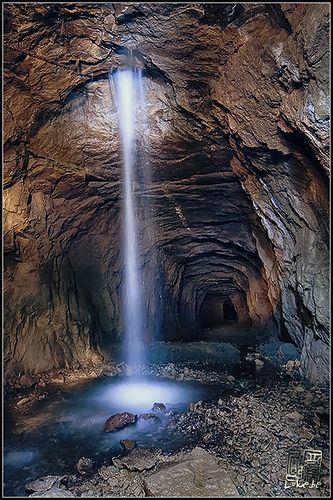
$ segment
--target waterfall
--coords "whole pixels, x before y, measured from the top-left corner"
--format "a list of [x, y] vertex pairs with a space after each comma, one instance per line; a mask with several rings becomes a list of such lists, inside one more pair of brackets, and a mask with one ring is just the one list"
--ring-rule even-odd
[[123, 171], [122, 178], [122, 205], [121, 209], [122, 223], [122, 256], [124, 273], [122, 291], [122, 306], [121, 311], [124, 336], [125, 360], [130, 368], [140, 364], [144, 361], [144, 351], [143, 347], [144, 335], [144, 313], [143, 286], [141, 272], [138, 232], [140, 231], [139, 208], [139, 197], [142, 186], [140, 187], [139, 157], [137, 149], [137, 144], [142, 128], [146, 126], [144, 113], [142, 113], [144, 102], [143, 82], [141, 69], [128, 67], [129, 68], [121, 68], [110, 74], [110, 81], [118, 116], [119, 131], [122, 154]]

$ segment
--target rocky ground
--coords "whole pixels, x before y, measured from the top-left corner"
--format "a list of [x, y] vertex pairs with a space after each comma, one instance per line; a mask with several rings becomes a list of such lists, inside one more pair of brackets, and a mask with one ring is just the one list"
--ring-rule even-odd
[[[266, 361], [261, 354], [250, 350], [246, 356], [247, 361], [254, 366], [256, 376], [251, 378], [236, 378], [226, 372], [211, 372], [172, 364], [146, 367], [144, 372], [178, 380], [197, 380], [201, 382], [220, 382], [229, 388], [222, 398], [212, 401], [198, 401], [190, 404], [186, 412], [182, 412], [156, 405], [152, 410], [151, 416], [162, 411], [167, 415], [167, 425], [188, 437], [188, 446], [175, 454], [166, 454], [158, 449], [139, 449], [133, 441], [123, 440], [124, 453], [98, 468], [89, 457], [82, 457], [72, 475], [48, 476], [25, 486], [29, 496], [182, 496], [186, 491], [186, 496], [297, 496], [329, 496], [329, 438], [328, 391], [326, 386], [312, 385], [299, 377], [298, 362], [290, 360], [281, 372], [275, 372], [274, 377], [259, 375]], [[291, 449], [309, 449], [322, 450], [323, 456], [319, 488], [304, 489], [296, 488], [285, 489], [285, 478], [288, 453]], [[113, 375], [126, 369], [126, 365], [118, 365], [108, 372]], [[28, 397], [33, 398], [38, 393], [42, 397], [42, 388], [35, 387]], [[127, 413], [123, 426], [134, 423]], [[15, 403], [19, 407], [28, 405], [22, 398]], [[159, 426], [159, 418], [152, 419], [152, 425]]]

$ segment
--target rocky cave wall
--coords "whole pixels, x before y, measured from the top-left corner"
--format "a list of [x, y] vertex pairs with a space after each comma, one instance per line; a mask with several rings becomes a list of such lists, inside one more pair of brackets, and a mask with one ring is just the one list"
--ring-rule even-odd
[[5, 356], [7, 380], [13, 380], [21, 373], [35, 373], [58, 367], [72, 368], [99, 361], [109, 353], [110, 343], [121, 339], [121, 294], [122, 268], [120, 254], [121, 167], [116, 115], [107, 73], [124, 62], [130, 53], [144, 69], [150, 127], [144, 143], [144, 168], [151, 169], [152, 182], [149, 192], [141, 193], [141, 200], [150, 199], [150, 215], [141, 221], [140, 242], [146, 310], [146, 339], [196, 339], [202, 325], [201, 308], [210, 297], [235, 298], [240, 317], [268, 333], [292, 340], [302, 353], [302, 371], [314, 380], [322, 380], [328, 376], [329, 319], [328, 314], [328, 192], [329, 144], [328, 61], [329, 10], [327, 5], [301, 4], [181, 4], [77, 4], [7, 4], [5, 10], [5, 146], [4, 180], [5, 246]]

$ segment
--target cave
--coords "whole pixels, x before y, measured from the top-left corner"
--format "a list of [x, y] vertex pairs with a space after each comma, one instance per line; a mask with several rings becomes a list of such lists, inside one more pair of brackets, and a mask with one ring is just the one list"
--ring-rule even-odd
[[[3, 161], [3, 312], [4, 494], [11, 497], [38, 496], [124, 497], [231, 496], [297, 496], [329, 495], [329, 403], [330, 337], [329, 282], [330, 106], [329, 100], [330, 10], [328, 4], [294, 3], [18, 3], [4, 4]], [[296, 458], [288, 452], [298, 445], [302, 478], [288, 469]], [[310, 448], [313, 472], [310, 480], [305, 466]]]
[[238, 316], [233, 303], [230, 299], [227, 299], [223, 304], [223, 314], [225, 322], [237, 322], [238, 318]]

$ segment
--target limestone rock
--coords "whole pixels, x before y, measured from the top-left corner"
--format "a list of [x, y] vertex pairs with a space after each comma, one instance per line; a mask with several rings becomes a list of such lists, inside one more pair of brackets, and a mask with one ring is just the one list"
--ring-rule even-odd
[[201, 448], [195, 448], [192, 452], [185, 456], [185, 458], [176, 464], [162, 469], [145, 478], [145, 486], [149, 496], [164, 497], [217, 497], [240, 496], [234, 484], [226, 471], [219, 467], [215, 458]]
[[67, 489], [63, 488], [52, 487], [52, 488], [46, 491], [38, 491], [28, 496], [31, 497], [43, 497], [52, 498], [57, 497], [62, 498], [71, 497], [75, 497], [75, 495]]
[[83, 476], [88, 475], [92, 473], [94, 468], [94, 464], [92, 460], [89, 458], [81, 457], [78, 462], [76, 466], [77, 471]]
[[295, 422], [298, 422], [304, 419], [303, 415], [301, 415], [298, 411], [294, 411], [289, 413], [285, 416], [290, 420], [291, 420]]
[[125, 496], [141, 497], [145, 496], [144, 486], [143, 481], [140, 475], [136, 473], [124, 469], [120, 470], [117, 467], [112, 466], [108, 467], [102, 467], [98, 472], [100, 477], [107, 482], [108, 486], [108, 494], [114, 496]]
[[58, 488], [61, 484], [65, 477], [66, 476], [57, 476], [49, 475], [37, 479], [27, 484], [25, 488], [27, 492], [44, 492], [49, 490], [54, 487], [54, 488]]
[[117, 458], [113, 458], [112, 462], [119, 468], [125, 468], [131, 471], [137, 471], [141, 472], [153, 468], [157, 464], [162, 457], [161, 450], [157, 449], [136, 448], [132, 450], [129, 454], [124, 457]]

